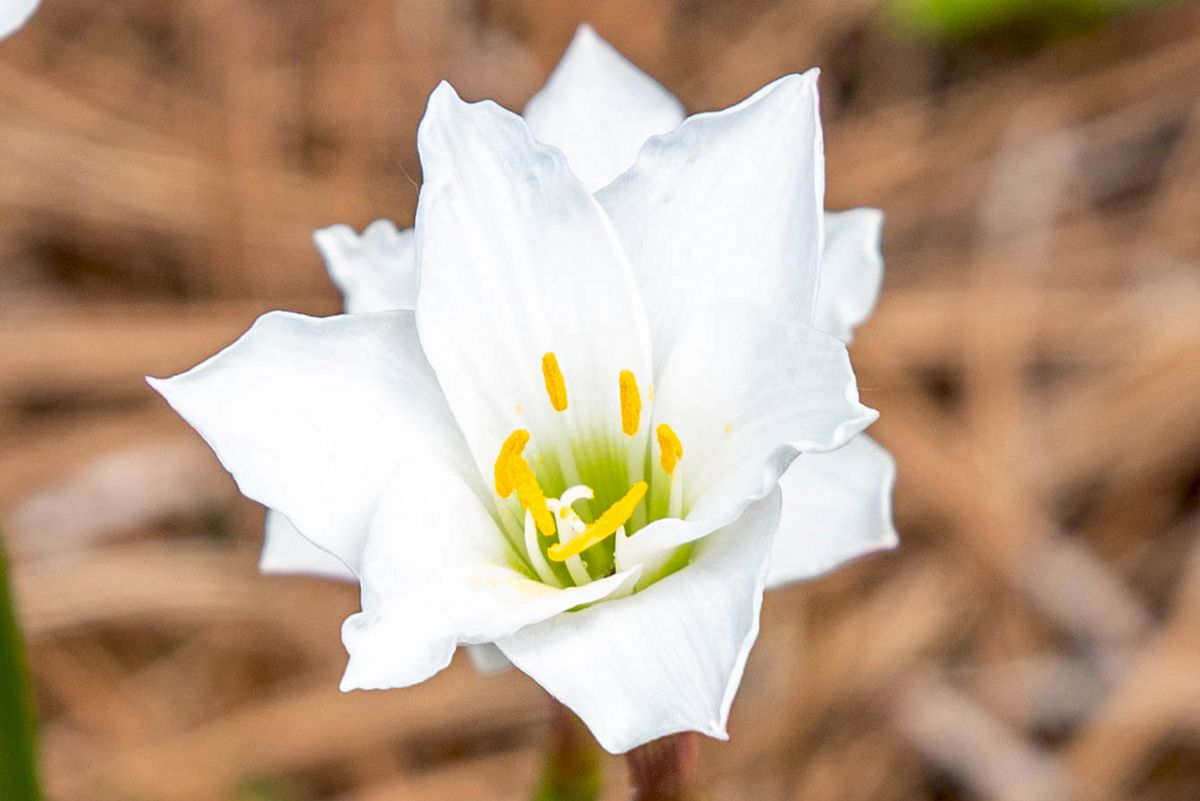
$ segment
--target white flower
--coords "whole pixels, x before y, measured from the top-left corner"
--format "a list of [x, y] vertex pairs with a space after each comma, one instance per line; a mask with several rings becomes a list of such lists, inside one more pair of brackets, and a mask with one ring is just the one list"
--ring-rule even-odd
[[32, 15], [39, 5], [39, 0], [0, 0], [0, 39], [7, 37], [23, 26]]
[[[237, 343], [182, 376], [152, 383], [205, 437], [246, 494], [273, 509], [263, 568], [329, 570], [329, 565], [287, 564], [292, 525], [361, 580], [363, 611], [347, 621], [342, 635], [350, 655], [343, 688], [399, 687], [421, 681], [447, 665], [457, 644], [495, 643], [503, 654], [581, 716], [604, 747], [618, 753], [665, 734], [694, 729], [720, 738], [751, 645], [768, 570], [781, 582], [821, 572], [850, 557], [890, 544], [890, 459], [858, 434], [876, 415], [860, 404], [843, 342], [812, 327], [816, 321], [845, 335], [869, 309], [878, 287], [878, 214], [863, 210], [832, 218], [845, 264], [822, 264], [823, 170], [815, 72], [784, 77], [729, 110], [682, 119], [677, 102], [585, 28], [523, 120], [491, 103], [466, 104], [444, 83], [434, 93], [417, 137], [424, 175], [414, 235], [377, 222], [360, 239], [342, 227], [316, 234], [351, 310], [397, 309], [322, 319], [277, 312], [263, 316]], [[817, 290], [818, 272], [842, 271], [830, 302]]]

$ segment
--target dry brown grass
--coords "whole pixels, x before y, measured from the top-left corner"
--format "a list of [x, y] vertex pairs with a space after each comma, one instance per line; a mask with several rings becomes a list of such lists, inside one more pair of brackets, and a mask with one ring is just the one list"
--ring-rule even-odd
[[413, 136], [426, 94], [439, 77], [518, 108], [540, 82], [583, 17], [698, 109], [725, 105], [781, 72], [824, 63], [830, 208], [874, 204], [886, 210], [887, 291], [852, 349], [865, 399], [884, 413], [874, 432], [899, 460], [897, 511], [903, 548], [767, 599], [761, 636], [732, 717], [732, 743], [703, 745], [717, 799], [843, 800], [1178, 801], [1200, 797], [1200, 224], [1200, 11], [1185, 3], [1025, 57], [931, 51], [882, 33], [867, 0], [558, 3], [547, 0], [304, 2], [49, 2], [30, 27], [0, 47], [0, 502], [39, 690], [48, 791], [56, 801], [221, 801], [250, 797], [259, 779], [280, 799], [522, 799], [546, 717], [539, 690], [519, 674], [480, 678], [462, 661], [422, 687], [384, 694], [338, 694], [339, 621], [357, 605], [351, 587], [256, 575], [261, 510], [239, 497], [206, 448], [142, 383], [141, 375], [174, 373], [219, 348], [268, 307], [329, 314], [338, 303], [307, 240], [312, 227], [389, 216], [407, 224], [415, 202]]

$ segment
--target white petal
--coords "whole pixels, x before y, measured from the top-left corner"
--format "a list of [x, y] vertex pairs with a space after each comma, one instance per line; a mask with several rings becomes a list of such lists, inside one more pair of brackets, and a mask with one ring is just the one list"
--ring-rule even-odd
[[325, 262], [331, 278], [343, 294], [346, 312], [353, 313], [415, 308], [418, 282], [413, 229], [397, 230], [394, 224], [386, 220], [378, 220], [368, 225], [360, 235], [347, 225], [336, 225], [314, 231], [313, 239]]
[[663, 86], [635, 66], [604, 40], [589, 25], [582, 25], [543, 88], [529, 100], [524, 113], [530, 129], [537, 140], [562, 149], [575, 173], [591, 192], [603, 187], [632, 165], [643, 143], [651, 136], [673, 130], [685, 118], [682, 106]]
[[0, 39], [5, 38], [23, 26], [32, 15], [39, 5], [39, 0], [0, 0]]
[[535, 143], [521, 119], [490, 102], [466, 104], [444, 82], [433, 94], [418, 137], [425, 182], [418, 203], [418, 247], [422, 275], [417, 315], [422, 343], [456, 417], [485, 475], [491, 475], [492, 464], [505, 437], [516, 428], [529, 428], [535, 435], [554, 424], [541, 368], [543, 353], [555, 352], [567, 386], [571, 424], [620, 435], [617, 383], [622, 368], [643, 377], [649, 374], [648, 328], [630, 269], [602, 209], [569, 170], [560, 151]]
[[[357, 577], [335, 557], [314, 545], [301, 535], [282, 514], [274, 510], [267, 510], [265, 529], [265, 539], [259, 565], [261, 572], [269, 574], [303, 575], [357, 582]], [[473, 667], [479, 674], [488, 675], [504, 672], [512, 668], [512, 664], [493, 643], [463, 646]]]
[[[314, 231], [313, 239], [325, 262], [331, 278], [343, 294], [345, 310], [352, 313], [415, 308], [418, 279], [413, 231], [408, 229], [399, 232], [391, 221], [377, 220], [366, 227], [361, 236], [348, 226], [339, 224]], [[284, 516], [274, 510], [268, 510], [260, 568], [265, 573], [291, 573], [349, 579], [354, 577], [340, 561], [305, 539]]]
[[876, 419], [877, 413], [861, 404], [845, 346], [835, 338], [797, 321], [777, 318], [765, 310], [739, 305], [729, 305], [714, 310], [685, 333], [665, 366], [654, 406], [655, 425], [666, 422], [678, 435], [684, 450], [680, 466], [683, 487], [685, 519], [661, 519], [634, 534], [626, 544], [626, 564], [636, 563], [708, 533], [735, 520], [750, 503], [769, 494], [798, 452], [820, 452], [839, 448]]
[[273, 509], [267, 509], [263, 549], [260, 557], [259, 568], [263, 573], [308, 575], [356, 582], [354, 574], [336, 557], [315, 545], [301, 534], [283, 514]]
[[519, 558], [489, 513], [486, 491], [441, 462], [415, 460], [400, 464], [378, 506], [363, 559], [362, 588], [363, 611], [349, 618], [343, 627], [343, 640], [351, 656], [342, 684], [342, 689], [374, 689], [407, 686], [422, 681], [447, 666], [458, 644], [487, 643], [582, 604], [593, 603], [636, 582], [637, 571], [616, 574], [581, 587], [558, 589], [530, 579], [516, 568]]
[[492, 643], [486, 643], [465, 646], [469, 659], [476, 672], [485, 675], [489, 675], [504, 672], [512, 668], [512, 664], [499, 648]]
[[619, 754], [655, 738], [683, 731], [695, 731], [726, 739], [725, 724], [749, 652], [756, 637], [768, 555], [779, 518], [779, 496], [777, 492], [750, 508], [742, 519], [698, 543], [689, 565], [634, 595], [560, 615], [497, 642], [508, 658], [582, 718], [603, 747]]
[[660, 369], [680, 333], [711, 307], [730, 301], [746, 301], [810, 323], [813, 318], [821, 247], [824, 176], [822, 140], [817, 101], [816, 70], [779, 79], [729, 110], [692, 116], [671, 133], [651, 139], [643, 148], [634, 167], [597, 194], [618, 232], [631, 261], [651, 320], [656, 372]]
[[826, 453], [801, 455], [780, 480], [783, 497], [782, 517], [772, 553], [768, 585], [775, 586], [792, 581], [815, 577], [857, 557], [896, 546], [899, 540], [892, 520], [892, 494], [895, 478], [895, 463], [889, 453], [864, 434], [856, 437], [840, 449]]
[[877, 300], [883, 279], [883, 259], [880, 246], [883, 221], [883, 212], [872, 208], [860, 208], [839, 212], [828, 212], [825, 216], [825, 238], [814, 324], [817, 328], [832, 334], [847, 343], [851, 340], [853, 330], [869, 316]]
[[247, 496], [283, 513], [306, 536], [356, 571], [379, 491], [398, 461], [417, 455], [434, 455], [466, 471], [475, 471], [431, 371], [420, 349], [412, 312], [399, 311], [318, 319], [284, 312], [266, 313], [233, 345], [184, 374], [165, 380], [147, 379], [205, 439]]

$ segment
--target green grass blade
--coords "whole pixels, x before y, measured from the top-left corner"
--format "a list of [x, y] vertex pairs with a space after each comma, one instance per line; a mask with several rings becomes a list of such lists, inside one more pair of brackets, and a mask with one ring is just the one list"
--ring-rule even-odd
[[2, 538], [0, 538], [0, 799], [15, 801], [38, 801], [42, 798], [37, 775], [37, 751], [35, 713], [31, 691], [31, 685], [25, 661], [25, 652], [14, 611], [12, 592]]

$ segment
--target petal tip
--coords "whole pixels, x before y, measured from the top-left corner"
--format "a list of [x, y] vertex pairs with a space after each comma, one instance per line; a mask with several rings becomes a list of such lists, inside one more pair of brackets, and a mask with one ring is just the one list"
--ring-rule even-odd
[[[470, 169], [472, 152], [484, 153], [493, 160], [516, 140], [522, 146], [537, 144], [529, 132], [524, 119], [491, 100], [469, 101], [463, 99], [449, 82], [442, 80], [432, 92], [417, 132], [417, 142], [423, 176], [421, 194], [442, 183], [445, 166], [460, 171]], [[418, 198], [417, 217], [421, 217], [421, 204]]]
[[783, 76], [765, 87], [764, 94], [784, 95], [790, 99], [794, 98], [798, 103], [816, 99], [820, 70], [817, 66], [802, 73], [791, 73]]
[[362, 236], [366, 238], [371, 237], [387, 237], [391, 238], [399, 235], [400, 231], [393, 221], [386, 218], [379, 218], [371, 222], [363, 229]]
[[339, 223], [316, 229], [312, 233], [311, 238], [319, 253], [328, 261], [332, 252], [336, 251], [339, 247], [353, 238], [355, 234], [352, 228], [348, 225]]
[[568, 47], [567, 53], [573, 47], [577, 45], [592, 45], [598, 42], [604, 42], [603, 38], [600, 36], [592, 24], [588, 22], [583, 22], [577, 28]]
[[623, 62], [626, 61], [625, 57], [602, 36], [598, 32], [590, 23], [584, 22], [579, 25], [560, 60], [560, 64], [570, 63], [582, 58], [591, 59], [615, 56]]
[[342, 623], [342, 641], [349, 655], [344, 671], [338, 686], [341, 692], [346, 693], [357, 690], [370, 690], [383, 688], [377, 679], [373, 681], [369, 671], [365, 668], [362, 660], [356, 656], [355, 651], [356, 642], [353, 638], [352, 631], [364, 613], [360, 612], [350, 616]]
[[436, 113], [443, 114], [465, 104], [460, 95], [449, 81], [441, 79], [430, 94], [427, 104], [426, 111], [421, 127], [424, 128], [424, 123]]
[[898, 532], [895, 528], [892, 528], [881, 538], [878, 550], [882, 551], [895, 550], [900, 544], [900, 538]]
[[447, 79], [440, 79], [431, 94], [431, 97], [438, 97], [447, 95], [457, 98], [461, 98], [453, 86]]
[[854, 402], [857, 407], [854, 414], [839, 425], [832, 439], [826, 447], [810, 449], [814, 452], [826, 452], [839, 449], [860, 435], [869, 427], [877, 421], [880, 415], [878, 411], [859, 402], [854, 398]]
[[173, 376], [164, 378], [160, 378], [152, 376], [144, 376], [144, 379], [151, 389], [152, 389], [171, 404], [171, 390], [173, 383], [181, 376]]

